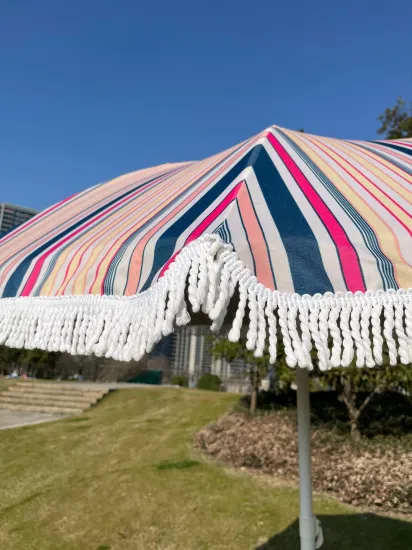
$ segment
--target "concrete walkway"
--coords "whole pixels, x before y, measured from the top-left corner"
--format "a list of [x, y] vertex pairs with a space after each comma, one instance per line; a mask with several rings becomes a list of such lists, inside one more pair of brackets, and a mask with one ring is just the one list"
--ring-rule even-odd
[[66, 415], [59, 415], [46, 413], [23, 411], [13, 411], [4, 409], [0, 409], [0, 430], [19, 427], [47, 422], [61, 419], [66, 417]]

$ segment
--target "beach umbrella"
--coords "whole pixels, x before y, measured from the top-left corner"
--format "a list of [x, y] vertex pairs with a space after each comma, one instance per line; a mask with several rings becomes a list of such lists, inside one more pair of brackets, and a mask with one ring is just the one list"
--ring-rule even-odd
[[238, 341], [243, 327], [247, 327], [247, 347], [259, 357], [267, 345], [273, 362], [279, 337], [283, 342], [288, 366], [297, 370], [298, 420], [301, 503], [300, 523], [301, 549], [310, 550], [321, 545], [321, 531], [312, 511], [308, 370], [312, 368], [311, 350], [316, 348], [318, 368], [326, 370], [336, 366], [348, 366], [356, 358], [357, 366], [371, 368], [382, 363], [382, 347], [387, 345], [391, 364], [412, 362], [412, 261], [411, 224], [412, 140], [352, 141], [324, 138], [272, 126], [255, 137], [202, 161], [165, 165], [133, 172], [89, 189], [53, 205], [0, 240], [0, 343], [13, 347], [105, 356], [125, 361], [139, 359], [175, 327], [189, 323], [191, 314], [201, 312], [209, 317], [213, 331], [219, 331], [230, 307], [233, 311], [229, 340]]

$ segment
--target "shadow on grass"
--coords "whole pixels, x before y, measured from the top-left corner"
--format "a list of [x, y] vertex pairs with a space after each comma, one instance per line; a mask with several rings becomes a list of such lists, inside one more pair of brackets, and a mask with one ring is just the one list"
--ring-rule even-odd
[[72, 425], [68, 427], [68, 432], [72, 433], [89, 431], [92, 427], [93, 426], [87, 425], [82, 424], [80, 425]]
[[89, 420], [89, 417], [87, 416], [78, 416], [76, 417], [70, 418], [66, 420], [66, 422], [75, 423], [84, 422]]
[[[318, 516], [322, 524], [324, 539], [322, 550], [403, 550], [412, 546], [412, 523], [368, 513], [366, 514]], [[273, 537], [265, 543], [255, 548], [255, 550], [295, 550], [299, 548], [299, 534], [298, 519], [286, 529]]]
[[156, 469], [161, 471], [166, 470], [176, 470], [188, 469], [202, 464], [198, 461], [194, 460], [182, 460], [184, 461], [172, 462], [166, 461], [161, 463], [156, 466]]
[[37, 491], [10, 505], [3, 508], [2, 510], [2, 514], [15, 511], [15, 510], [19, 509], [20, 506], [23, 506], [31, 502], [39, 497], [43, 496], [50, 492], [50, 489], [46, 489], [38, 491]]

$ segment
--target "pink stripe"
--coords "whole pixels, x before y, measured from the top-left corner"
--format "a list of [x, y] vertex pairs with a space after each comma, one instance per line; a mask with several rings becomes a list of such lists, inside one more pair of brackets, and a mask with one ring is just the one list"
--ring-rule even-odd
[[[187, 238], [183, 246], [185, 246], [202, 235], [210, 225], [227, 207], [237, 196], [241, 188], [245, 182], [243, 180], [233, 188], [223, 201], [219, 203], [217, 207], [205, 218], [202, 221]], [[180, 249], [172, 256], [164, 266], [161, 271], [159, 278], [163, 276], [169, 266], [174, 260], [178, 254], [182, 250]]]
[[364, 283], [357, 253], [348, 238], [344, 230], [337, 220], [296, 164], [277, 139], [271, 133], [267, 133], [267, 138], [297, 183], [327, 229], [336, 246], [340, 260], [342, 271], [348, 290], [354, 292], [359, 290], [365, 291]]

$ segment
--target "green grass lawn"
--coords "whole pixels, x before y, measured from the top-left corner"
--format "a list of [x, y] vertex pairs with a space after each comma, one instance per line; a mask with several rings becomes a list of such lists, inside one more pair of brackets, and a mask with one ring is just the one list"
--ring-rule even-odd
[[[297, 489], [273, 487], [267, 482], [239, 473], [230, 472], [205, 460], [192, 447], [194, 435], [199, 428], [231, 409], [236, 401], [234, 396], [209, 392], [150, 388], [118, 391], [110, 395], [99, 405], [82, 416], [53, 423], [0, 432], [0, 550], [228, 550], [271, 549], [290, 550], [298, 548], [297, 519], [299, 498]], [[316, 512], [323, 522], [326, 542], [323, 548], [328, 550], [399, 550], [410, 547], [412, 542], [412, 523], [359, 512], [328, 498], [318, 497], [315, 504]]]

